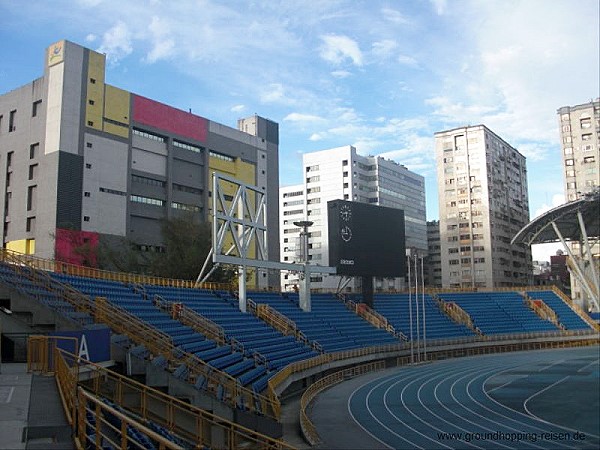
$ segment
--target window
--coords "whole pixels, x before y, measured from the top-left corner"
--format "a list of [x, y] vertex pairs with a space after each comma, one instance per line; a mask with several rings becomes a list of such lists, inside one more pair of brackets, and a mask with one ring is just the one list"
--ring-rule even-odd
[[586, 133], [588, 134], [583, 134], [581, 137], [583, 142], [584, 141], [588, 141], [592, 140], [592, 134], [590, 133]]
[[449, 248], [448, 251], [449, 254], [455, 254], [459, 252], [458, 248]]
[[96, 82], [97, 81], [93, 78], [90, 78], [90, 82], [91, 84], [95, 84]]
[[99, 190], [100, 192], [112, 194], [116, 195], [125, 196], [127, 195], [126, 192], [116, 190], [102, 187], [100, 187]]
[[174, 210], [175, 209], [194, 212], [198, 212], [200, 211], [200, 207], [199, 206], [186, 204], [175, 202], [171, 202], [171, 206]]
[[95, 101], [91, 99], [89, 99], [88, 102], [89, 105], [94, 105], [95, 103]]
[[348, 160], [343, 160], [342, 162], [342, 166], [347, 166], [348, 164]]
[[90, 217], [88, 216], [84, 216], [83, 219], [84, 222], [88, 222], [90, 221]]
[[576, 182], [568, 182], [567, 184], [567, 188], [570, 189], [576, 189]]
[[12, 151], [7, 153], [7, 168], [10, 168], [12, 164], [12, 160], [14, 152], [13, 153]]
[[88, 163], [86, 163], [85, 166], [86, 169], [90, 169], [92, 168], [92, 164]]
[[570, 125], [563, 125], [562, 127], [562, 131], [565, 132], [570, 132], [571, 130], [571, 129]]
[[38, 114], [39, 113], [42, 102], [42, 100], [38, 100], [38, 101], [33, 102], [32, 107], [32, 117], [36, 117]]
[[449, 265], [457, 265], [459, 264], [459, 260], [457, 259], [452, 259], [450, 260], [449, 261]]
[[30, 145], [29, 158], [31, 159], [35, 159], [37, 156], [39, 148], [39, 143], [35, 143], [35, 144]]
[[[132, 182], [134, 182], [148, 185], [153, 186], [161, 187], [165, 188], [165, 182], [163, 181], [150, 178], [136, 175], [132, 175]], [[174, 185], [174, 189], [175, 187], [177, 185]]]
[[12, 110], [9, 114], [9, 132], [12, 132], [16, 130], [15, 119], [16, 121], [16, 110]]
[[27, 198], [27, 211], [31, 211], [35, 206], [35, 199], [37, 188], [36, 184], [28, 187]]
[[318, 176], [314, 176], [306, 178], [306, 181], [307, 183], [316, 182], [320, 181], [320, 176], [316, 175]]
[[566, 171], [566, 176], [569, 177], [575, 177], [575, 170], [571, 169], [570, 169]]
[[159, 135], [133, 128], [132, 133], [135, 135], [146, 138], [147, 139], [154, 140], [160, 142], [165, 142], [166, 140], [165, 138]]
[[485, 259], [484, 257], [480, 257], [478, 258], [474, 258], [473, 261], [475, 263], [485, 263]]
[[200, 153], [206, 150], [202, 147], [182, 142], [175, 140], [173, 140], [173, 146], [176, 147], [188, 150], [196, 153]]
[[35, 232], [35, 224], [36, 220], [35, 216], [31, 217], [28, 217], [26, 221], [26, 232], [31, 232], [31, 233]]
[[219, 153], [213, 150], [210, 150], [209, 153], [210, 157], [214, 157], [225, 161], [233, 162], [236, 160], [232, 157], [221, 153]]
[[573, 154], [573, 148], [571, 147], [566, 147], [564, 150], [564, 154], [566, 155], [570, 155]]
[[84, 197], [91, 197], [91, 193], [89, 191], [85, 191], [87, 192], [84, 192]]
[[564, 136], [563, 139], [563, 143], [571, 143], [572, 141], [572, 140], [571, 136]]
[[29, 173], [28, 178], [29, 180], [33, 180], [35, 177], [37, 172], [38, 164], [33, 164], [29, 166]]
[[0, 115], [0, 134], [2, 131], [2, 123], [3, 115]]
[[155, 206], [164, 206], [164, 201], [159, 199], [146, 197], [142, 196], [132, 195], [131, 194], [130, 199], [132, 202], [145, 204]]
[[580, 127], [583, 129], [591, 128], [591, 117], [580, 118]]
[[87, 142], [86, 145], [87, 148], [92, 148], [93, 146], [91, 142]]
[[593, 156], [588, 156], [583, 158], [583, 164], [587, 164], [594, 163], [595, 161], [595, 157]]
[[177, 191], [184, 192], [192, 193], [193, 194], [200, 195], [203, 193], [202, 189], [186, 186], [174, 183], [173, 185], [173, 189]]
[[574, 159], [566, 159], [565, 161], [565, 165], [568, 166], [574, 166]]

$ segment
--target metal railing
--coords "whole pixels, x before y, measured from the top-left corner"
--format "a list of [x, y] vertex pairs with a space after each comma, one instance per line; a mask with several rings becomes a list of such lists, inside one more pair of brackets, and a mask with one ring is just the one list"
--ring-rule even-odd
[[121, 272], [116, 272], [87, 267], [64, 262], [45, 259], [21, 253], [6, 249], [0, 249], [0, 260], [9, 259], [13, 257], [17, 257], [23, 261], [30, 267], [49, 272], [53, 272], [76, 276], [114, 281], [131, 284], [145, 284], [170, 287], [186, 288], [193, 289], [226, 290], [231, 290], [231, 285], [227, 283], [202, 283], [198, 285], [194, 280], [188, 280], [174, 279], [154, 276]]
[[553, 309], [540, 299], [533, 299], [529, 297], [526, 293], [523, 293], [524, 303], [539, 317], [543, 320], [547, 320], [560, 329], [565, 329], [564, 325], [561, 324], [556, 313]]
[[578, 305], [570, 298], [565, 294], [557, 287], [552, 284], [551, 290], [558, 296], [583, 320], [592, 328], [597, 331], [600, 331], [600, 324], [596, 322]]
[[173, 319], [177, 320], [183, 324], [188, 326], [198, 332], [215, 341], [220, 345], [224, 345], [227, 341], [224, 329], [221, 326], [206, 318], [184, 304], [179, 302], [168, 301], [159, 295], [154, 295], [153, 303], [160, 309], [169, 313]]
[[[32, 370], [55, 375], [63, 404], [69, 422], [73, 427], [77, 427], [76, 434], [80, 444], [87, 442], [98, 447], [100, 441], [90, 442], [85, 430], [96, 426], [94, 435], [112, 439], [126, 439], [127, 432], [108, 428], [98, 429], [96, 424], [103, 421], [101, 413], [109, 412], [151, 438], [159, 444], [159, 448], [180, 448], [169, 441], [160, 439], [139, 421], [152, 421], [174, 434], [200, 447], [233, 449], [245, 447], [265, 449], [293, 449], [283, 441], [262, 434], [209, 412], [91, 362], [81, 359], [74, 354], [57, 347], [57, 342], [76, 338], [32, 336], [28, 345]], [[103, 399], [108, 400], [120, 408], [136, 416], [135, 420], [107, 404]], [[89, 419], [90, 413], [95, 419], [93, 424]]]
[[296, 340], [318, 352], [323, 353], [322, 346], [316, 341], [311, 341], [298, 327], [295, 322], [279, 312], [274, 308], [267, 304], [256, 304], [252, 301], [253, 305], [249, 310], [257, 317], [286, 336], [290, 335], [295, 337]]
[[302, 432], [304, 436], [311, 446], [321, 443], [321, 441], [315, 426], [308, 416], [307, 409], [314, 398], [322, 391], [334, 385], [355, 377], [371, 372], [381, 370], [385, 368], [385, 361], [377, 361], [370, 363], [341, 370], [325, 377], [312, 384], [302, 395], [300, 405], [300, 424]]
[[[236, 378], [220, 370], [214, 368], [196, 356], [186, 352], [174, 346], [170, 337], [153, 327], [147, 324], [125, 310], [110, 303], [104, 298], [99, 297], [92, 301], [85, 295], [78, 291], [51, 278], [48, 273], [28, 265], [32, 261], [27, 258], [21, 258], [19, 253], [11, 252], [3, 252], [3, 256], [9, 259], [13, 267], [18, 268], [28, 267], [29, 278], [45, 289], [55, 292], [79, 311], [83, 311], [94, 317], [95, 321], [106, 324], [116, 332], [125, 335], [138, 345], [144, 345], [149, 352], [155, 356], [163, 356], [170, 364], [185, 365], [188, 370], [186, 380], [195, 385], [199, 378], [204, 378], [203, 389], [229, 406], [235, 409], [241, 408], [251, 412], [255, 412], [274, 419], [278, 419], [274, 412], [279, 409], [278, 405], [273, 404], [269, 397], [257, 393], [252, 390], [242, 386]], [[261, 355], [256, 355], [257, 361], [262, 360]]]

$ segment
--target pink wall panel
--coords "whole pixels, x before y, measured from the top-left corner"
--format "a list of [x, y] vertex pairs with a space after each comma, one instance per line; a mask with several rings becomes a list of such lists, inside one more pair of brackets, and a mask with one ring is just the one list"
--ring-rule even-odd
[[55, 260], [78, 265], [83, 265], [93, 267], [97, 267], [97, 252], [99, 240], [99, 233], [74, 230], [60, 229], [56, 229], [55, 248]]
[[208, 129], [208, 120], [204, 118], [140, 96], [133, 95], [133, 120], [140, 123], [151, 126], [183, 136], [191, 138], [202, 142], [206, 141]]

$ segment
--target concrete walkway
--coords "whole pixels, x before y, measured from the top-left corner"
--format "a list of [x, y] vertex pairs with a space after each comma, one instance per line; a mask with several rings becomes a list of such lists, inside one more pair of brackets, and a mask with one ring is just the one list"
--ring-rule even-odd
[[2, 363], [0, 366], [0, 449], [26, 449], [26, 443], [23, 438], [28, 423], [28, 419], [30, 399], [32, 379], [32, 375], [26, 372], [26, 364], [22, 363]]

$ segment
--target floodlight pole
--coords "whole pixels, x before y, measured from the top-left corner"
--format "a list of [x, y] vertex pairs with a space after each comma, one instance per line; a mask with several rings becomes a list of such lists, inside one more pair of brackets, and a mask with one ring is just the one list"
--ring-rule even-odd
[[299, 293], [299, 305], [302, 310], [306, 312], [311, 312], [310, 279], [310, 271], [308, 270], [309, 260], [308, 248], [309, 246], [308, 240], [309, 236], [308, 227], [312, 226], [314, 222], [307, 220], [299, 221], [293, 222], [293, 224], [301, 228], [300, 237], [301, 262], [304, 268], [303, 273], [300, 274]]
[[421, 256], [421, 284], [422, 304], [423, 326], [422, 325], [423, 339], [423, 357], [424, 361], [427, 361], [427, 353], [426, 330], [426, 318], [425, 301], [424, 266], [424, 256]]

